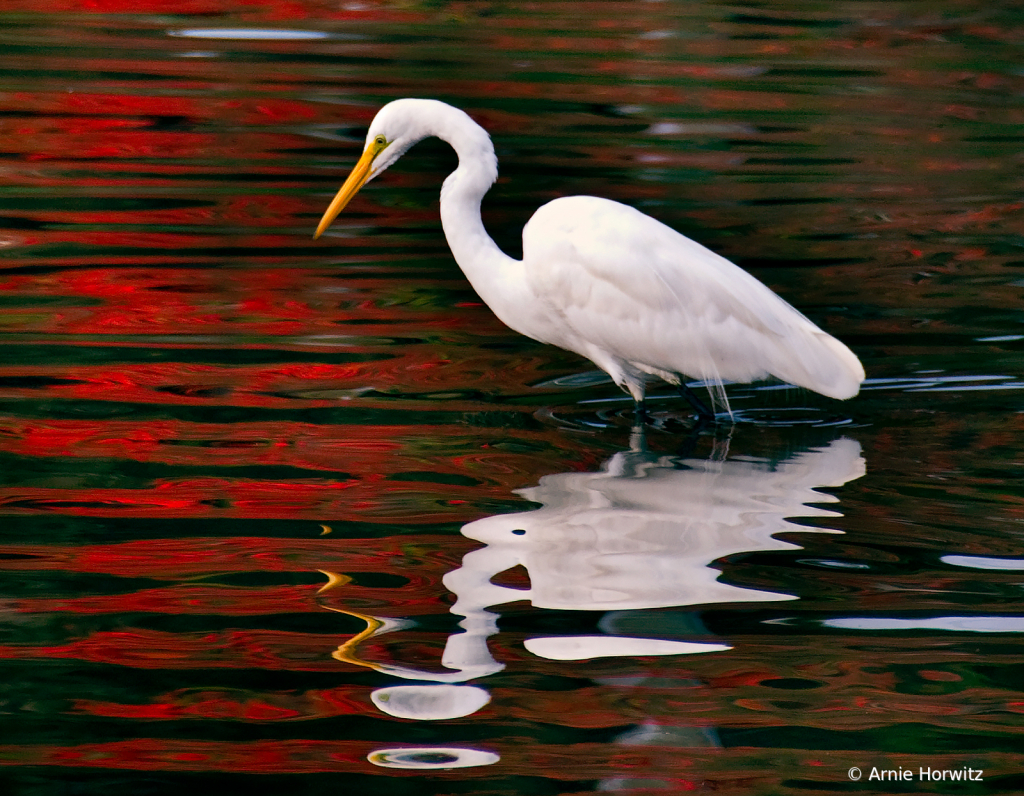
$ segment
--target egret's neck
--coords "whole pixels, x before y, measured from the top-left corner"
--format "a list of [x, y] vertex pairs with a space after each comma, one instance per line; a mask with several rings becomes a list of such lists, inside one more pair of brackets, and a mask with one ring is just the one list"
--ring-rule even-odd
[[457, 130], [439, 132], [440, 137], [452, 145], [459, 158], [459, 167], [444, 181], [440, 198], [440, 213], [445, 234], [456, 261], [480, 296], [494, 309], [493, 294], [508, 269], [522, 264], [504, 254], [486, 232], [481, 217], [481, 200], [497, 177], [497, 160], [488, 134], [474, 123], [471, 129], [461, 125]]

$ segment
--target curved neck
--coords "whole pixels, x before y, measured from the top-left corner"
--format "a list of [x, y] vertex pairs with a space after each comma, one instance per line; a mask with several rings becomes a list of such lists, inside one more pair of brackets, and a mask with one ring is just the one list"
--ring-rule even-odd
[[519, 263], [506, 255], [486, 232], [481, 217], [481, 203], [483, 197], [498, 177], [497, 160], [488, 134], [465, 115], [459, 112], [469, 124], [444, 125], [435, 133], [454, 148], [459, 158], [459, 167], [444, 180], [440, 197], [440, 213], [444, 232], [455, 259], [477, 291], [487, 303], [491, 304], [488, 287], [499, 277], [495, 272]]

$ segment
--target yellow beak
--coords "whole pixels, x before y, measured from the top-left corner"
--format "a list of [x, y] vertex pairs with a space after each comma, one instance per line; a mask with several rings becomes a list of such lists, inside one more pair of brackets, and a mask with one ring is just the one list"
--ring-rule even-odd
[[365, 183], [370, 175], [370, 167], [373, 159], [381, 149], [373, 147], [368, 147], [339, 191], [330, 204], [322, 218], [313, 237], [317, 239], [331, 224]]

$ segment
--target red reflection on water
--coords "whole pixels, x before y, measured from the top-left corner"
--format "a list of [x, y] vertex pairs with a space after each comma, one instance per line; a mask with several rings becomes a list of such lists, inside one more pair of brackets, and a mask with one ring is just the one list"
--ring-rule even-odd
[[[474, 481], [479, 494], [495, 498], [506, 498], [544, 462], [543, 432], [519, 432], [503, 446], [500, 438], [490, 444], [441, 426], [320, 425], [282, 421], [211, 424], [167, 420], [119, 421], [39, 420], [0, 418], [0, 452], [51, 459], [109, 459], [205, 468], [282, 466], [334, 474], [345, 473], [343, 483], [352, 487], [352, 480], [372, 480], [381, 491], [408, 488], [387, 480], [402, 473], [409, 483], [444, 480], [446, 475], [464, 482]], [[14, 500], [18, 490], [10, 486], [4, 496]], [[447, 446], [439, 448], [435, 440], [447, 435]], [[441, 498], [448, 488], [436, 490]]]
[[124, 704], [84, 699], [74, 700], [74, 712], [102, 717], [132, 719], [163, 720], [194, 719], [258, 722], [317, 719], [348, 715], [378, 715], [378, 711], [369, 700], [365, 689], [351, 686], [324, 690], [313, 690], [300, 693], [271, 693], [257, 696], [236, 690], [191, 689], [162, 695], [159, 701], [143, 704]]
[[[232, 722], [282, 722], [359, 715], [402, 738], [403, 727], [369, 706], [366, 686], [283, 692], [208, 689], [207, 670], [228, 681], [245, 668], [343, 678], [354, 670], [329, 657], [352, 627], [336, 634], [221, 628], [326, 615], [326, 607], [393, 618], [448, 614], [450, 598], [440, 580], [473, 544], [456, 534], [458, 524], [504, 508], [512, 492], [552, 470], [595, 469], [603, 442], [530, 423], [545, 394], [528, 386], [588, 366], [548, 348], [538, 355], [479, 306], [448, 254], [436, 220], [437, 170], [397, 169], [363, 193], [337, 235], [314, 244], [307, 238], [382, 97], [434, 93], [434, 75], [373, 64], [444, 63], [444, 89], [508, 146], [511, 175], [491, 197], [507, 221], [501, 190], [520, 190], [524, 207], [569, 191], [654, 203], [665, 220], [723, 233], [714, 247], [731, 256], [861, 262], [804, 270], [785, 296], [822, 312], [830, 331], [857, 333], [863, 350], [899, 347], [903, 334], [974, 334], [939, 316], [966, 303], [1017, 313], [1019, 297], [1004, 278], [1018, 258], [1004, 236], [1020, 213], [997, 138], [1021, 118], [1007, 98], [1015, 77], [978, 56], [975, 41], [1012, 42], [1010, 31], [983, 19], [924, 21], [907, 4], [805, 20], [793, 9], [734, 9], [711, 4], [547, 3], [477, 16], [474, 9], [300, 0], [58, 0], [40, 14], [37, 1], [15, 0], [5, 8], [50, 23], [4, 64], [15, 72], [0, 132], [12, 228], [3, 230], [4, 341], [0, 451], [12, 465], [0, 493], [0, 511], [19, 524], [18, 544], [0, 545], [0, 569], [11, 576], [5, 658], [61, 676], [93, 669], [112, 685], [101, 694], [75, 693], [70, 709], [110, 734], [145, 735], [139, 721], [214, 721], [229, 740]], [[1006, 748], [1023, 710], [1006, 672], [1021, 663], [1002, 638], [963, 641], [831, 635], [776, 627], [730, 638], [731, 653], [698, 660], [551, 662], [526, 655], [521, 632], [493, 639], [493, 655], [509, 667], [479, 725], [504, 747], [500, 765], [441, 777], [656, 778], [668, 789], [743, 792], [833, 791], [873, 743], [891, 766], [980, 764], [976, 756], [892, 755], [886, 741], [914, 724], [933, 734], [975, 732]], [[1015, 548], [1004, 530], [935, 538], [976, 485], [961, 477], [951, 499], [907, 500], [906, 454], [951, 471], [964, 464], [962, 435], [976, 451], [998, 443], [1017, 462], [1015, 420], [997, 441], [956, 420], [957, 443], [934, 435], [955, 425], [940, 416], [923, 445], [919, 423], [863, 430], [893, 494], [855, 506], [846, 521], [868, 544], [847, 557], [893, 565], [867, 574], [799, 570], [812, 621], [839, 611], [948, 611], [977, 595], [1016, 594], [1012, 572], [975, 581], [928, 569], [904, 571], [893, 541], [925, 550]], [[2, 746], [0, 764], [159, 771], [368, 772], [369, 742], [136, 740], [76, 745], [93, 727], [40, 700], [62, 742]], [[367, 41], [228, 43], [164, 35], [184, 26], [314, 27], [352, 20], [435, 21], [439, 42], [397, 42], [386, 28], [366, 28]], [[526, 735], [535, 724], [612, 732], [622, 726], [755, 729], [741, 749], [545, 743]], [[437, 662], [446, 634], [418, 629], [371, 639], [361, 648], [370, 659]], [[879, 732], [851, 739], [852, 751], [773, 747], [773, 729]], [[969, 522], [1003, 526], [1021, 513], [1013, 493], [984, 472], [985, 506]], [[354, 579], [328, 591], [273, 580], [313, 582], [319, 569]], [[261, 538], [278, 530], [275, 519], [307, 522], [309, 539]], [[320, 536], [320, 523], [350, 523], [374, 540]], [[181, 633], [134, 627], [176, 616]], [[1020, 755], [990, 755], [987, 762], [1020, 771]], [[407, 408], [436, 411], [437, 420], [403, 420]], [[409, 530], [442, 522], [450, 534], [414, 535]], [[809, 686], [793, 691], [772, 686], [781, 677]], [[336, 55], [355, 65], [339, 83]], [[179, 58], [203, 47], [219, 57]]]
[[[132, 15], [155, 14], [172, 18], [195, 16], [201, 21], [205, 17], [217, 18], [228, 15], [237, 20], [294, 22], [310, 19], [320, 23], [327, 20], [354, 20], [413, 21], [422, 19], [423, 15], [374, 3], [326, 3], [319, 0], [54, 0], [46, 6], [47, 12], [56, 15], [73, 13], [116, 14]], [[7, 10], [38, 14], [39, 6], [27, 0], [10, 0], [6, 5]]]
[[128, 741], [63, 747], [38, 745], [25, 747], [11, 746], [0, 747], [0, 755], [6, 764], [62, 766], [160, 771], [219, 771], [265, 773], [303, 773], [366, 770], [366, 754], [373, 750], [373, 746], [362, 741], [332, 742], [305, 740], [278, 740], [250, 743], [163, 740], [142, 738]]
[[[178, 347], [271, 347], [275, 349], [302, 348], [327, 354], [365, 351], [377, 335], [381, 351], [396, 336], [419, 336], [444, 330], [508, 335], [486, 308], [454, 311], [453, 303], [464, 298], [465, 284], [448, 276], [440, 280], [431, 272], [429, 285], [418, 291], [366, 273], [336, 274], [297, 268], [261, 268], [257, 271], [209, 271], [174, 268], [97, 269], [85, 268], [53, 274], [0, 276], [0, 287], [29, 305], [35, 299], [40, 303], [31, 309], [13, 308], [14, 317], [6, 323], [18, 330], [70, 335], [179, 335]], [[281, 335], [319, 335], [311, 341], [279, 339]], [[161, 337], [160, 346], [175, 348], [174, 337]], [[221, 340], [195, 339], [199, 334], [224, 336]], [[59, 307], [47, 307], [47, 299], [61, 299]], [[272, 339], [255, 341], [246, 338], [254, 334]], [[110, 340], [124, 346], [141, 342]], [[25, 323], [17, 323], [17, 314], [26, 315]], [[457, 290], [451, 298], [440, 291]], [[131, 237], [133, 233], [104, 233]], [[393, 346], [389, 354], [400, 354]]]
[[305, 519], [319, 521], [332, 517], [351, 519], [384, 519], [415, 524], [450, 521], [465, 521], [474, 515], [481, 496], [475, 487], [449, 486], [439, 496], [437, 489], [408, 483], [381, 484], [380, 479], [316, 480], [277, 481], [199, 477], [168, 480], [156, 479], [150, 489], [102, 489], [74, 490], [40, 487], [8, 488], [0, 491], [0, 509], [10, 514], [52, 512], [74, 516], [189, 517], [205, 518], [222, 517], [257, 519]]
[[[315, 572], [319, 570], [338, 572], [386, 572], [397, 567], [412, 584], [434, 586], [433, 579], [458, 566], [463, 554], [477, 545], [464, 537], [417, 535], [411, 541], [398, 536], [377, 540], [319, 537], [303, 541], [265, 537], [232, 536], [227, 538], [179, 538], [144, 540], [105, 545], [0, 545], [4, 569], [93, 573], [161, 579], [184, 579], [210, 573], [245, 572]], [[403, 567], [414, 560], [418, 567], [413, 571], [406, 571]]]
[[168, 670], [212, 669], [258, 669], [274, 671], [339, 672], [339, 664], [324, 653], [337, 645], [337, 635], [322, 635], [265, 630], [232, 630], [216, 632], [174, 633], [136, 629], [93, 633], [85, 638], [65, 644], [46, 646], [0, 646], [0, 660], [70, 660], [143, 669]]
[[[84, 615], [130, 613], [156, 613], [172, 615], [219, 615], [242, 616], [308, 612], [315, 609], [314, 587], [273, 587], [252, 589], [218, 586], [178, 586], [169, 588], [140, 590], [132, 593], [89, 597], [24, 599], [10, 601], [10, 609], [19, 613], [66, 613]], [[361, 590], [351, 587], [346, 590], [354, 592], [357, 599]]]

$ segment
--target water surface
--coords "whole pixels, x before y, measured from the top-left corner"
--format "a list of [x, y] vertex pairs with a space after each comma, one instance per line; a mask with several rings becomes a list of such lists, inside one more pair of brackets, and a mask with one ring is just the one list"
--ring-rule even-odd
[[[0, 36], [0, 559], [2, 587], [0, 780], [15, 794], [353, 789], [400, 794], [706, 791], [767, 794], [859, 792], [1017, 793], [1022, 790], [1021, 504], [1024, 313], [1019, 12], [1010, 6], [914, 2], [419, 4], [195, 1], [177, 8], [141, 3], [6, 4]], [[437, 216], [437, 191], [455, 156], [440, 142], [424, 142], [364, 191], [319, 242], [310, 233], [361, 150], [366, 127], [381, 103], [402, 96], [431, 96], [463, 107], [493, 134], [503, 175], [484, 203], [485, 223], [508, 253], [519, 256], [521, 227], [537, 206], [560, 195], [597, 194], [635, 205], [741, 264], [858, 353], [870, 375], [861, 396], [844, 404], [780, 385], [730, 386], [737, 425], [694, 436], [685, 405], [655, 389], [653, 426], [632, 434], [629, 400], [578, 357], [515, 335], [483, 307], [450, 257]], [[959, 771], [984, 770], [983, 782], [922, 781], [920, 770]], [[871, 769], [913, 772], [911, 782], [872, 781]]]

